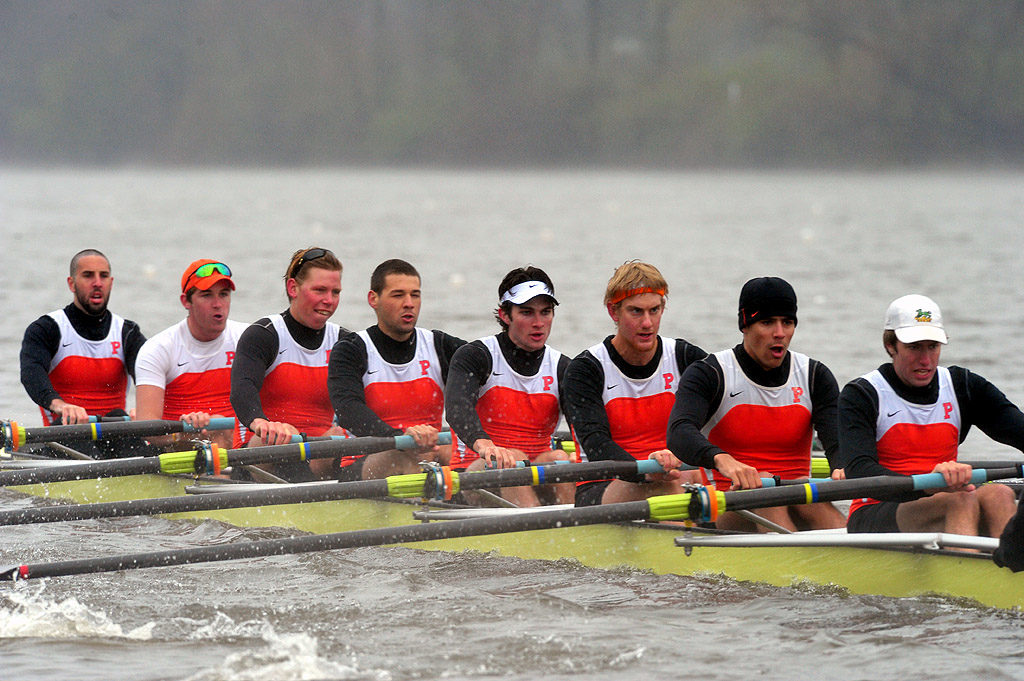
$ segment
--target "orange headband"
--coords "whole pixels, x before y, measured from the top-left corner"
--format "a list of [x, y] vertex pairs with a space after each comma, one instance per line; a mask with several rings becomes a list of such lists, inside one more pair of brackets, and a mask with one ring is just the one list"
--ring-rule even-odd
[[629, 297], [645, 293], [654, 293], [663, 296], [667, 295], [664, 288], [640, 287], [623, 291], [610, 299], [609, 304], [616, 304]]

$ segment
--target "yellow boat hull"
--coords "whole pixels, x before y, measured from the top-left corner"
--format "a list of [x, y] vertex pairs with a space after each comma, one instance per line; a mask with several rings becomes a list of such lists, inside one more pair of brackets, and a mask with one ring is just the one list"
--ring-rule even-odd
[[[853, 593], [900, 597], [934, 594], [964, 599], [999, 608], [1024, 608], [1024, 576], [998, 567], [987, 558], [950, 551], [881, 549], [853, 547], [765, 547], [759, 548], [695, 547], [689, 555], [672, 540], [686, 530], [679, 526], [646, 524], [604, 524], [589, 526], [500, 534], [415, 543], [406, 546], [426, 550], [495, 552], [519, 558], [553, 560], [569, 558], [589, 567], [642, 569], [661, 574], [694, 575], [721, 574], [737, 580], [784, 586], [806, 583], [839, 586]], [[412, 514], [419, 506], [382, 500], [348, 500], [179, 514], [173, 517], [212, 519], [242, 527], [284, 527], [312, 533], [331, 533], [417, 523]], [[188, 479], [151, 475], [132, 477], [36, 485], [12, 488], [26, 494], [86, 503], [182, 495]]]

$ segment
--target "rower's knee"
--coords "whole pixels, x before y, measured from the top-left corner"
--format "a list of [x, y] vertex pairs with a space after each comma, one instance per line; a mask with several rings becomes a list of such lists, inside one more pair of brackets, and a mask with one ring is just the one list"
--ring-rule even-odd
[[1001, 484], [986, 484], [978, 488], [975, 492], [983, 513], [992, 514], [1012, 515], [1016, 511], [1017, 499], [1015, 491], [1009, 486]]
[[945, 515], [952, 515], [962, 518], [976, 518], [980, 516], [980, 501], [976, 490], [968, 492], [966, 491], [950, 492], [944, 493], [942, 499], [945, 504]]

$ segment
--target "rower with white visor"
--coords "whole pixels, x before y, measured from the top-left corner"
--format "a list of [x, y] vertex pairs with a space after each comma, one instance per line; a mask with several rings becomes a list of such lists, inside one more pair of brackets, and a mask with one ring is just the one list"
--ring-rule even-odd
[[[561, 415], [561, 388], [568, 358], [547, 345], [557, 303], [552, 282], [542, 269], [529, 266], [515, 269], [506, 274], [498, 288], [499, 304], [494, 316], [503, 330], [498, 334], [476, 340], [459, 348], [452, 358], [445, 393], [446, 415], [454, 435], [451, 467], [457, 470], [478, 470], [488, 466], [507, 468], [526, 462], [540, 464], [569, 459], [566, 452], [551, 450], [551, 438]], [[518, 506], [538, 506], [542, 500], [532, 487], [513, 487], [500, 490], [503, 497]], [[540, 489], [553, 492], [544, 502], [572, 503], [573, 484], [565, 483]]]

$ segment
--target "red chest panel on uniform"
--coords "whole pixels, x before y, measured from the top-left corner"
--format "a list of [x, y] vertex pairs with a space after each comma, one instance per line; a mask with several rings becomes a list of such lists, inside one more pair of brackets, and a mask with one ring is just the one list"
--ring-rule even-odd
[[651, 452], [665, 448], [669, 416], [676, 397], [670, 392], [664, 392], [659, 394], [633, 398], [624, 398], [614, 399], [606, 403], [605, 408], [607, 414], [612, 440], [637, 459], [647, 459]]
[[127, 376], [123, 362], [119, 357], [103, 358], [95, 358], [76, 356], [67, 356], [49, 374], [50, 382], [65, 402], [83, 407], [91, 415], [103, 415], [114, 409], [124, 409], [127, 384]]
[[385, 422], [392, 427], [402, 429], [415, 425], [428, 424], [440, 429], [442, 425], [442, 416], [444, 405], [443, 391], [431, 377], [423, 377], [415, 380], [403, 382], [377, 382], [364, 386], [366, 405]]
[[937, 463], [956, 460], [959, 436], [958, 428], [948, 423], [940, 423], [924, 425], [901, 423], [890, 427], [877, 442], [877, 448], [879, 463], [892, 471], [903, 474], [930, 473]]
[[519, 449], [528, 454], [534, 455], [551, 451], [551, 435], [558, 422], [560, 413], [557, 396], [550, 393], [531, 394], [496, 385], [487, 390], [477, 403], [476, 410], [483, 427], [497, 445]]
[[260, 392], [261, 401], [268, 420], [289, 423], [294, 426], [302, 433], [315, 436], [321, 435], [332, 426], [334, 415], [327, 388], [327, 366], [313, 367], [282, 363], [267, 374]]
[[183, 414], [201, 410], [212, 415], [235, 416], [230, 403], [230, 366], [197, 373], [185, 373], [172, 380], [165, 388], [163, 419], [176, 420]]
[[[742, 462], [786, 479], [802, 478], [809, 475], [812, 434], [810, 412], [801, 405], [770, 407], [762, 405], [740, 405], [731, 409], [709, 433], [708, 440]], [[716, 472], [715, 477], [716, 487], [727, 490], [731, 482]]]

